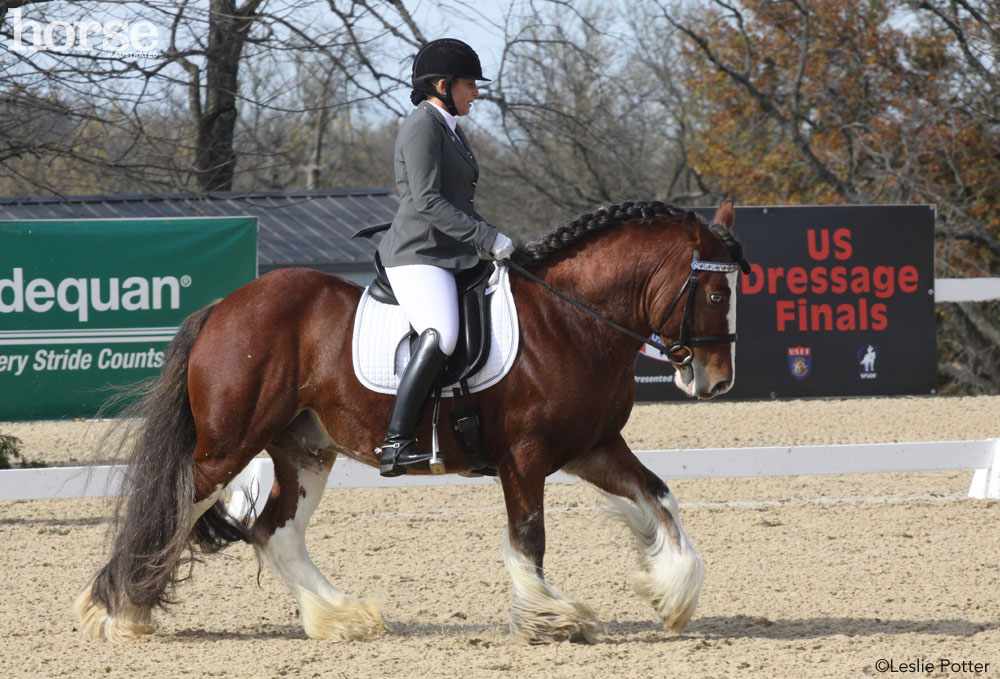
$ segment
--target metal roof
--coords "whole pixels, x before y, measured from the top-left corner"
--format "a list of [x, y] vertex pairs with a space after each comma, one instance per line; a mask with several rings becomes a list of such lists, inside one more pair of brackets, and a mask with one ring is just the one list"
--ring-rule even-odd
[[328, 190], [274, 191], [156, 194], [0, 197], [0, 219], [18, 220], [31, 219], [154, 218], [256, 215], [259, 219], [258, 258], [260, 272], [290, 266], [307, 266], [328, 271], [370, 269], [375, 246], [370, 240], [351, 240], [351, 235], [361, 227], [392, 221], [399, 200], [386, 189]]

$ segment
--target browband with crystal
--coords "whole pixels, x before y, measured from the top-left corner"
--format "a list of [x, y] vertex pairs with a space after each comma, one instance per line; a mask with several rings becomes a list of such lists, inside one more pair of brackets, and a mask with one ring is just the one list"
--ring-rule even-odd
[[726, 273], [732, 273], [740, 270], [740, 264], [737, 262], [728, 263], [705, 261], [693, 259], [691, 265], [692, 270]]

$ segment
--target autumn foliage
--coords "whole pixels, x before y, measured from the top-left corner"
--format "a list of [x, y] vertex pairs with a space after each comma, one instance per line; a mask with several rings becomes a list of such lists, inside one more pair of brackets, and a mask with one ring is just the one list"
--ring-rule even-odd
[[[942, 277], [1000, 276], [1000, 134], [995, 85], [1000, 42], [988, 6], [979, 13], [962, 11], [961, 4], [826, 0], [820, 3], [759, 1], [711, 4], [682, 19], [667, 18], [684, 39], [685, 82], [699, 110], [688, 160], [700, 177], [754, 204], [930, 203], [937, 205], [937, 274]], [[1000, 329], [998, 305], [940, 305], [939, 314], [942, 383], [946, 390], [979, 392], [997, 389]]]

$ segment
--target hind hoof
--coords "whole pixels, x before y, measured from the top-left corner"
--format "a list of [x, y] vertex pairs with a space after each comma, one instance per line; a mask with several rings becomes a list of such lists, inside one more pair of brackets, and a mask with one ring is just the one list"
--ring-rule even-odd
[[387, 629], [380, 611], [380, 602], [370, 599], [360, 600], [346, 596], [336, 604], [313, 593], [304, 590], [299, 593], [300, 610], [304, 629], [308, 637], [342, 642], [349, 641], [367, 641], [379, 636]]
[[74, 610], [81, 623], [81, 632], [86, 638], [95, 640], [122, 641], [137, 639], [152, 634], [157, 629], [149, 611], [142, 612], [131, 606], [113, 616], [101, 603], [92, 597], [92, 583], [79, 596], [74, 604]]

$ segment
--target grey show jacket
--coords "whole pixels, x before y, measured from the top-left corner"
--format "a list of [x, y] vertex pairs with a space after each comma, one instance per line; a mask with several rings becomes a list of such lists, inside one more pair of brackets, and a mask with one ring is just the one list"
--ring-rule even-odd
[[390, 228], [377, 247], [383, 264], [388, 267], [415, 264], [431, 264], [453, 271], [474, 267], [480, 259], [479, 251], [489, 253], [498, 232], [474, 211], [474, 194], [479, 173], [478, 163], [462, 138], [452, 133], [436, 107], [424, 100], [405, 120], [398, 134], [395, 146], [394, 167], [396, 185], [401, 203]]

